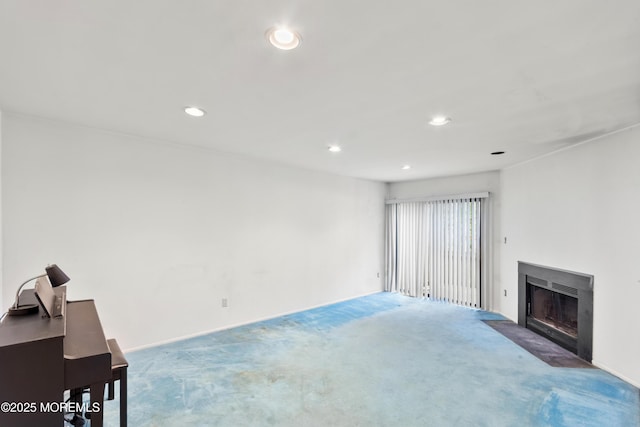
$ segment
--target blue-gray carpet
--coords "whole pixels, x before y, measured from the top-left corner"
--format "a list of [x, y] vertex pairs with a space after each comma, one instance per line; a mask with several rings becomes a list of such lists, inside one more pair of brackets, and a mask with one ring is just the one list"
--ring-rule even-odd
[[[127, 354], [129, 362], [129, 426], [463, 426], [640, 426], [640, 393], [638, 389], [599, 369], [575, 369], [550, 367], [481, 321], [504, 319], [499, 315], [447, 304], [404, 297], [396, 294], [382, 293], [324, 307]], [[105, 425], [118, 426], [118, 400], [106, 403]]]

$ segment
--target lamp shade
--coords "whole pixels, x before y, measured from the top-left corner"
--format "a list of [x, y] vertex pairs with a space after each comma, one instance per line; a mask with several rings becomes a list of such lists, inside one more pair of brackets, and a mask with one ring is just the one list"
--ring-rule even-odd
[[55, 264], [51, 264], [45, 268], [48, 277], [52, 287], [57, 287], [66, 283], [71, 279]]

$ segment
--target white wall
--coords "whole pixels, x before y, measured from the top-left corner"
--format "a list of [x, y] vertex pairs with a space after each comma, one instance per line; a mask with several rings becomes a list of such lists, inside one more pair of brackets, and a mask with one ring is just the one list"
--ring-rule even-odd
[[2, 112], [0, 109], [0, 314], [5, 312], [4, 307], [5, 309], [3, 294], [3, 241], [2, 228], [3, 230], [2, 221], [2, 134]]
[[499, 298], [501, 298], [500, 287], [493, 284], [498, 281], [499, 267], [500, 234], [499, 230], [501, 205], [500, 198], [500, 171], [495, 171], [422, 180], [393, 183], [388, 184], [387, 193], [387, 199], [405, 199], [436, 196], [444, 196], [480, 192], [490, 192], [488, 215], [490, 220], [489, 229], [489, 234], [492, 240], [489, 246], [490, 259], [488, 276], [491, 282], [486, 284], [490, 294], [487, 309], [492, 310], [498, 303]]
[[[68, 286], [69, 299], [94, 298], [107, 334], [118, 338], [125, 349], [282, 314], [382, 290], [382, 281], [376, 275], [383, 270], [383, 248], [384, 184], [307, 171], [254, 159], [4, 113], [2, 171], [4, 247], [4, 297], [7, 302], [20, 280], [43, 271], [45, 264], [56, 262], [72, 279]], [[221, 308], [221, 298], [228, 298], [228, 308]]]
[[502, 250], [502, 286], [508, 290], [509, 297], [502, 300], [498, 310], [513, 319], [517, 319], [517, 260], [525, 261], [594, 275], [594, 335], [593, 362], [640, 387], [640, 328], [637, 315], [640, 298], [640, 149], [640, 126], [610, 136], [507, 169], [502, 171], [502, 232], [508, 239]]
[[489, 191], [495, 196], [493, 200], [499, 200], [500, 188], [500, 171], [492, 171], [490, 172], [478, 173], [420, 180], [390, 183], [388, 187], [388, 198], [393, 199], [404, 199], [420, 197], [443, 196]]

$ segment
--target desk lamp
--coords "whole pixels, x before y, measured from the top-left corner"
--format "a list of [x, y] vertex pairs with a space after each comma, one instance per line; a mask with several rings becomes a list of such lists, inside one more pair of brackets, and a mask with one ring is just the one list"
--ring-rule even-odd
[[38, 304], [31, 304], [19, 305], [19, 295], [23, 287], [28, 283], [39, 278], [47, 276], [50, 282], [52, 287], [57, 287], [68, 282], [71, 279], [55, 264], [51, 264], [45, 268], [46, 274], [39, 275], [29, 279], [20, 285], [16, 293], [16, 297], [13, 306], [9, 309], [8, 314], [11, 316], [32, 314], [38, 312], [39, 308]]

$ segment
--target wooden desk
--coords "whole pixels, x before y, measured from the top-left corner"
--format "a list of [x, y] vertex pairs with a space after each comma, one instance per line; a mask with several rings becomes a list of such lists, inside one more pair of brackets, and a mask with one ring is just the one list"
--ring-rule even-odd
[[[13, 406], [0, 411], [0, 426], [64, 426], [64, 406], [64, 390], [91, 386], [91, 402], [99, 404], [100, 411], [91, 414], [91, 427], [102, 427], [104, 384], [111, 379], [111, 356], [93, 300], [67, 302], [66, 316], [59, 318], [42, 318], [42, 308], [38, 314], [23, 316], [6, 316], [0, 324], [0, 404], [7, 401]], [[33, 290], [24, 290], [20, 298], [22, 303], [37, 303]], [[55, 288], [56, 292], [60, 292], [62, 288]]]

